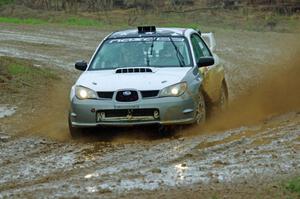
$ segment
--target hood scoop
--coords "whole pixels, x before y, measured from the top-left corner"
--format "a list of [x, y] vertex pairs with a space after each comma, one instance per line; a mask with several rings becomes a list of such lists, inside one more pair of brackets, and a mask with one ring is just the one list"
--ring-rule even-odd
[[119, 73], [117, 74], [124, 73], [151, 73], [153, 72], [151, 68], [141, 67], [143, 68], [139, 67], [133, 67], [131, 68], [124, 68], [116, 69], [115, 73]]

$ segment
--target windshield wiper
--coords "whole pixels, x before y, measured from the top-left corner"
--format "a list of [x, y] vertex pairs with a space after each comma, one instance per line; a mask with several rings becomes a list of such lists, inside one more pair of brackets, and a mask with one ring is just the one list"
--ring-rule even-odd
[[[153, 53], [154, 43], [158, 38], [157, 37], [153, 37], [153, 38], [150, 48], [150, 54], [152, 57]], [[150, 66], [150, 59], [148, 51], [147, 54], [147, 66]]]
[[174, 47], [176, 51], [176, 55], [178, 60], [181, 67], [184, 67], [185, 65], [184, 58], [180, 51], [171, 37], [169, 37], [170, 40]]

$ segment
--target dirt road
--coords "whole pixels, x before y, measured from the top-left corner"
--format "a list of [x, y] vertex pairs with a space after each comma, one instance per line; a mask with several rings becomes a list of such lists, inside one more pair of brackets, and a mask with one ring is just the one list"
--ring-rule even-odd
[[[62, 68], [61, 73], [65, 80], [59, 81], [47, 95], [47, 100], [40, 98], [30, 99], [31, 106], [21, 107], [17, 104], [13, 104], [1, 94], [2, 101], [8, 100], [8, 107], [0, 106], [0, 116], [9, 110], [11, 115], [0, 119], [0, 198], [11, 197], [19, 198], [94, 197], [146, 197], [150, 198], [165, 197], [180, 197], [209, 198], [213, 197], [228, 198], [282, 198], [286, 193], [277, 185], [279, 180], [298, 175], [300, 171], [300, 108], [283, 112], [279, 115], [265, 115], [258, 121], [254, 121], [250, 124], [243, 119], [233, 124], [234, 117], [229, 117], [221, 123], [232, 123], [230, 128], [212, 120], [210, 127], [214, 124], [221, 128], [192, 128], [184, 130], [169, 138], [161, 138], [151, 129], [92, 129], [83, 140], [71, 140], [68, 134], [66, 120], [68, 88], [78, 73], [73, 72], [73, 63], [79, 59], [88, 60], [99, 42], [108, 32], [99, 30], [67, 29], [58, 27], [16, 26], [0, 24], [0, 55], [32, 59], [43, 65]], [[280, 63], [289, 62], [296, 52], [295, 44], [298, 40], [297, 34], [265, 33], [220, 30], [216, 32], [218, 47], [217, 52], [225, 65], [232, 103], [250, 87], [260, 84], [270, 69], [277, 71], [276, 57]], [[289, 42], [282, 42], [283, 37]], [[246, 106], [244, 111], [249, 111]]]

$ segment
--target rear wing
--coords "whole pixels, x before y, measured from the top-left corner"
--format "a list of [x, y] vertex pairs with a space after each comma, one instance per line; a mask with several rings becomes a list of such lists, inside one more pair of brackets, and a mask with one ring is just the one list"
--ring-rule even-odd
[[201, 33], [201, 37], [202, 37], [209, 48], [212, 52], [214, 52], [216, 48], [216, 43], [215, 39], [214, 34], [210, 32], [211, 33]]

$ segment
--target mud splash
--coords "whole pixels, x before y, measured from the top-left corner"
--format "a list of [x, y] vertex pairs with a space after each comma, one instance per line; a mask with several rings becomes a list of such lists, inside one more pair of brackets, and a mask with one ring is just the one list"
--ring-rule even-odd
[[[230, 104], [228, 108], [225, 112], [217, 112], [211, 117], [204, 129], [212, 131], [225, 130], [231, 128], [254, 124], [261, 122], [271, 117], [291, 111], [300, 111], [300, 57], [299, 59], [300, 51], [300, 44], [294, 54], [288, 62], [277, 64], [272, 64], [265, 66], [267, 73], [264, 73], [262, 80], [254, 85], [250, 81], [249, 86], [243, 94], [235, 98]], [[246, 84], [245, 82], [241, 82], [241, 84]]]
[[46, 137], [57, 140], [61, 141], [65, 141], [71, 139], [68, 133], [67, 118], [69, 108], [68, 97], [68, 92], [70, 89], [70, 84], [71, 86], [70, 80], [66, 79], [62, 80], [57, 80], [55, 84], [47, 88], [47, 92], [43, 92], [43, 98], [45, 99], [42, 104], [36, 105], [36, 111], [31, 118], [27, 119], [27, 128], [20, 132], [19, 134], [33, 136], [39, 136]]

